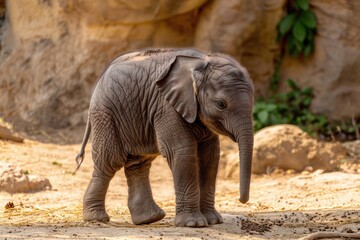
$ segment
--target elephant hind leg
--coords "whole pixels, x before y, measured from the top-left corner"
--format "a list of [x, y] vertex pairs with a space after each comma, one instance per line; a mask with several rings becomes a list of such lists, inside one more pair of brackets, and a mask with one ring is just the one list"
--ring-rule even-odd
[[109, 222], [110, 218], [105, 209], [105, 198], [109, 183], [111, 179], [108, 179], [100, 176], [95, 170], [93, 176], [89, 184], [83, 199], [83, 217], [84, 221], [92, 221]]
[[141, 163], [129, 166], [125, 166], [125, 173], [127, 178], [128, 188], [128, 205], [132, 218], [133, 224], [147, 224], [161, 220], [165, 216], [165, 212], [156, 204], [153, 198], [149, 178], [149, 172], [151, 165], [151, 161], [156, 157], [142, 157]]
[[124, 163], [124, 158], [120, 148], [114, 124], [110, 116], [103, 114], [99, 121], [92, 122], [93, 130], [92, 152], [92, 156], [94, 163], [94, 172], [83, 199], [83, 219], [86, 221], [94, 221], [109, 222], [110, 220], [109, 216], [106, 212], [105, 207], [105, 199], [108, 187], [111, 180], [115, 176], [116, 171], [120, 170]]

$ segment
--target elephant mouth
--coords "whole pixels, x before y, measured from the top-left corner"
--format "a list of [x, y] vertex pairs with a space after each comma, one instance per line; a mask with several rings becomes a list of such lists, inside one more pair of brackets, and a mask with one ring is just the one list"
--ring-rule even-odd
[[222, 134], [230, 138], [232, 141], [237, 142], [236, 138], [230, 133], [226, 133], [228, 134]]
[[229, 137], [232, 141], [237, 142], [236, 139], [233, 134], [232, 134], [227, 130], [226, 129], [221, 123], [217, 122], [212, 122], [209, 127], [211, 131], [215, 132], [215, 133]]

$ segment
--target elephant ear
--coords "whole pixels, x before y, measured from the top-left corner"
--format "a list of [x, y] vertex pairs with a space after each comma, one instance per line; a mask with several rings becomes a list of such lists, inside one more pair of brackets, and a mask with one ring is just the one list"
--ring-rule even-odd
[[[160, 75], [156, 81], [158, 87], [165, 98], [186, 121], [190, 123], [194, 122], [197, 116], [197, 102], [196, 98], [197, 90], [197, 85], [195, 77], [195, 72], [202, 72], [207, 67], [208, 62], [200, 58], [195, 57], [183, 56], [176, 56]], [[200, 76], [197, 73], [196, 76]]]

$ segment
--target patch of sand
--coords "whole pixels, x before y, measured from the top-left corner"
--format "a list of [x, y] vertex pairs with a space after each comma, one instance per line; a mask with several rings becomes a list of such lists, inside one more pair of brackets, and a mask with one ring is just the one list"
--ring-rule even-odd
[[[31, 239], [40, 238], [129, 239], [290, 239], [301, 238], [315, 232], [336, 232], [353, 234], [360, 231], [360, 174], [343, 171], [326, 173], [317, 171], [313, 173], [305, 172], [299, 174], [283, 173], [268, 175], [253, 175], [250, 200], [246, 205], [239, 202], [238, 182], [230, 180], [217, 179], [216, 206], [224, 218], [223, 224], [197, 229], [173, 227], [173, 221], [175, 210], [173, 183], [170, 170], [165, 160], [160, 157], [154, 161], [151, 170], [151, 182], [155, 201], [167, 212], [166, 217], [159, 222], [150, 225], [136, 226], [131, 223], [131, 219], [127, 206], [127, 190], [126, 181], [123, 171], [118, 172], [112, 181], [107, 195], [106, 206], [111, 218], [110, 224], [83, 223], [81, 213], [82, 199], [92, 172], [92, 164], [89, 143], [83, 164], [75, 176], [71, 175], [75, 167], [74, 159], [81, 145], [66, 145], [46, 144], [28, 140], [23, 143], [0, 141], [0, 161], [12, 163], [33, 174], [49, 178], [53, 188], [44, 192], [11, 194], [0, 191], [0, 239], [22, 238]], [[16, 208], [5, 210], [4, 206], [10, 201], [14, 202]]]

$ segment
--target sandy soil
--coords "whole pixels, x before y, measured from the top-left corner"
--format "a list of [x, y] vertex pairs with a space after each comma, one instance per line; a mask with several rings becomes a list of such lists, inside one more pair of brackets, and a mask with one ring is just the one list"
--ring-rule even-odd
[[[253, 175], [250, 201], [246, 204], [241, 204], [238, 200], [238, 181], [218, 179], [217, 184], [216, 206], [224, 218], [223, 224], [198, 229], [182, 228], [175, 228], [172, 223], [174, 216], [174, 193], [171, 173], [164, 158], [159, 158], [154, 161], [151, 171], [151, 181], [155, 200], [167, 213], [166, 217], [158, 223], [140, 226], [133, 225], [127, 208], [127, 189], [125, 175], [121, 170], [112, 181], [107, 196], [107, 208], [111, 218], [110, 224], [88, 223], [82, 222], [81, 213], [82, 197], [91, 176], [92, 164], [89, 144], [84, 162], [77, 174], [73, 176], [72, 172], [75, 168], [74, 159], [81, 145], [48, 144], [26, 139], [23, 144], [4, 141], [0, 141], [0, 161], [13, 163], [32, 174], [49, 177], [53, 189], [44, 192], [10, 194], [0, 191], [0, 239], [57, 239], [68, 238], [91, 239], [298, 239], [317, 232], [335, 232], [349, 234], [353, 240], [360, 231], [360, 154], [352, 153], [350, 159], [344, 159], [341, 170], [337, 172], [325, 173], [321, 171], [297, 173], [278, 171], [262, 176]], [[10, 201], [14, 202], [15, 208], [6, 210], [4, 206]], [[360, 141], [356, 145], [360, 150]]]

